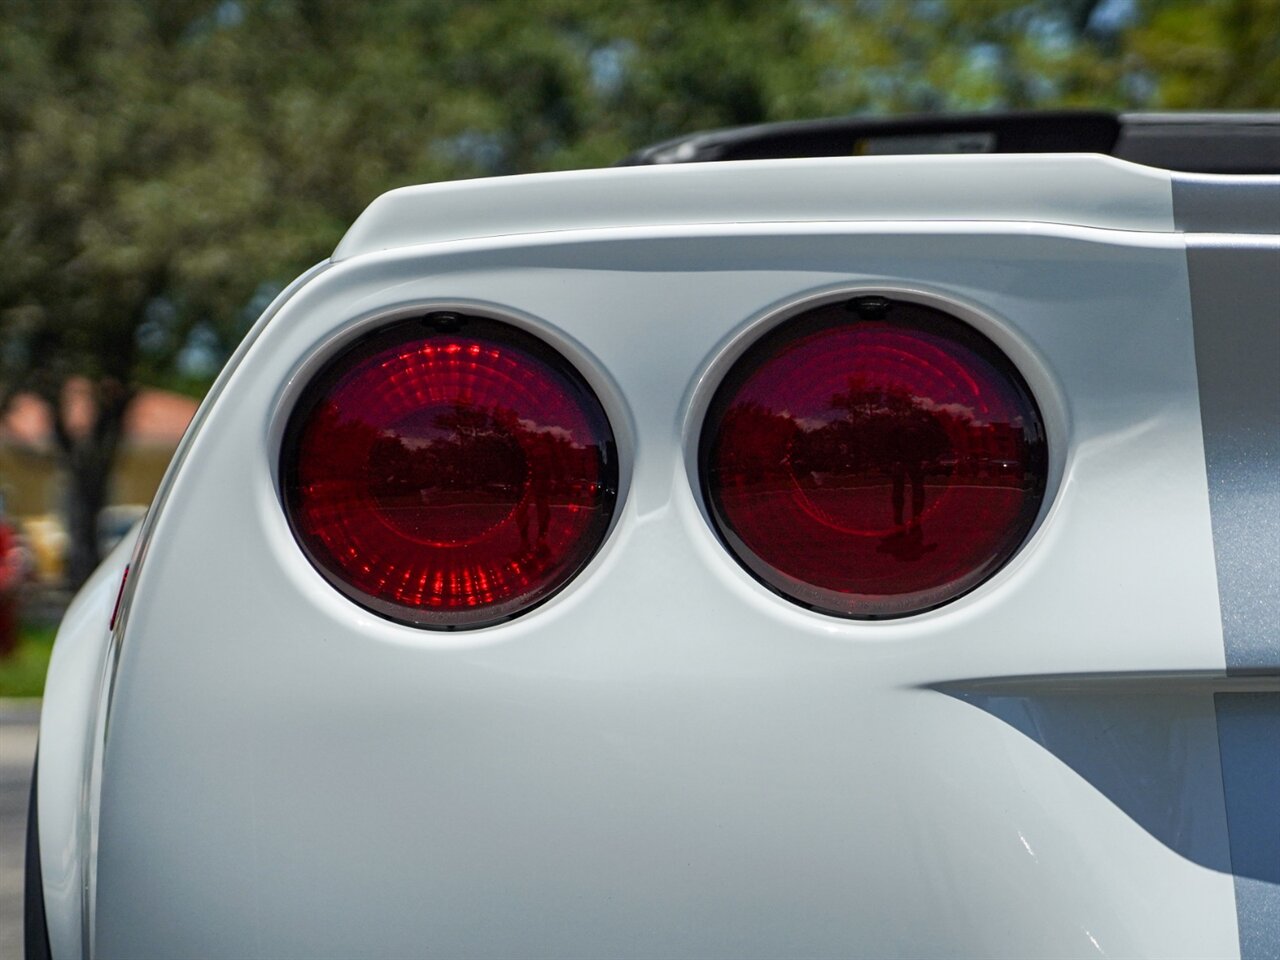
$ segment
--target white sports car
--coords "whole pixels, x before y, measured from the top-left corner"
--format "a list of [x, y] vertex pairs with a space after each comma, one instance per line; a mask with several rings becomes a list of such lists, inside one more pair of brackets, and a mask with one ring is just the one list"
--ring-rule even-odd
[[1280, 116], [1060, 116], [788, 125], [703, 135], [643, 151], [619, 168], [409, 187], [376, 199], [327, 260], [292, 284], [255, 325], [202, 406], [141, 529], [113, 552], [66, 613], [47, 682], [28, 864], [28, 956], [66, 958], [427, 957], [1280, 956]]

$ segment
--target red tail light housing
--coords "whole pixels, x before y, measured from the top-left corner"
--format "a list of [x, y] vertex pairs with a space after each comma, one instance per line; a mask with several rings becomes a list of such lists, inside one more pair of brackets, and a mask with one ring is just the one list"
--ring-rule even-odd
[[551, 346], [514, 325], [486, 317], [436, 314], [395, 324], [357, 341], [331, 360], [306, 387], [286, 427], [281, 464], [282, 496], [293, 532], [313, 566], [335, 587], [356, 602], [388, 618], [418, 626], [448, 629], [483, 626], [512, 617], [552, 597], [587, 564], [604, 540], [616, 502], [618, 470], [614, 436], [601, 402], [581, 374]]
[[1014, 365], [991, 341], [955, 317], [921, 304], [878, 296], [813, 308], [770, 331], [746, 350], [713, 395], [700, 438], [699, 463], [704, 498], [716, 531], [735, 558], [762, 583], [796, 603], [830, 614], [861, 619], [900, 617], [937, 607], [975, 588], [1008, 561], [1029, 535], [1044, 498], [1048, 462], [1043, 422], [1032, 393]]

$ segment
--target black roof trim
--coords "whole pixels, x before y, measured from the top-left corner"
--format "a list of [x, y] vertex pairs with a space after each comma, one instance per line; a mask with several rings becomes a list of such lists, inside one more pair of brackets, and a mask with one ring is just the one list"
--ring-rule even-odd
[[1114, 113], [1102, 111], [1068, 111], [886, 117], [845, 117], [766, 124], [695, 133], [637, 150], [619, 163], [625, 165], [810, 157], [936, 153], [1039, 153], [1080, 152], [1099, 153], [1170, 170], [1201, 173], [1280, 174], [1280, 112], [1236, 113]]

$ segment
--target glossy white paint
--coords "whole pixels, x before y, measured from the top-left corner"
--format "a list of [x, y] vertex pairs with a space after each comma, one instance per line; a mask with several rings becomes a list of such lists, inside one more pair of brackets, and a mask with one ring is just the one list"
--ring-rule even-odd
[[643, 166], [504, 177], [406, 187], [380, 196], [357, 220], [335, 250], [333, 260], [414, 244], [597, 228], [777, 222], [956, 221], [1028, 221], [1167, 233], [1174, 228], [1169, 173], [1097, 155], [1073, 154], [979, 156], [914, 156], [798, 159]]
[[[914, 160], [911, 178], [885, 178], [864, 209], [882, 221], [901, 203], [903, 222], [790, 222], [657, 226], [639, 211], [668, 204], [661, 179], [631, 180], [628, 170], [581, 174], [590, 189], [636, 187], [609, 227], [551, 232], [544, 209], [538, 234], [443, 241], [420, 207], [339, 247], [349, 257], [310, 278], [260, 331], [189, 444], [139, 569], [111, 710], [102, 781], [95, 956], [781, 956], [1239, 955], [1211, 695], [1195, 679], [1224, 671], [1183, 247], [1154, 214], [1150, 231], [1098, 229], [1086, 198], [1073, 226], [1062, 226], [1060, 197], [1003, 222], [913, 222], [920, 185], [953, 176], [952, 158]], [[1008, 349], [1038, 394], [1055, 452], [1053, 501], [1023, 552], [989, 583], [951, 605], [902, 621], [857, 624], [807, 612], [767, 592], [724, 553], [705, 521], [688, 458], [706, 393], [744, 338], [806, 299], [874, 287], [951, 305]], [[461, 633], [431, 633], [383, 621], [333, 592], [299, 553], [280, 511], [273, 472], [282, 421], [305, 373], [363, 324], [444, 304], [496, 312], [541, 332], [582, 366], [619, 428], [625, 494], [609, 541], [584, 574], [552, 601], [508, 625]], [[423, 190], [478, 210], [499, 206], [511, 183]], [[1118, 164], [1088, 157], [1074, 172], [1105, 187]], [[868, 161], [823, 162], [857, 180]], [[783, 164], [765, 164], [756, 186], [777, 185]]]
[[111, 615], [136, 535], [136, 526], [108, 555], [68, 607], [58, 631], [43, 696], [39, 746], [38, 815], [42, 836], [40, 856], [50, 945], [55, 958], [81, 956], [86, 884], [84, 851], [90, 846], [90, 827], [86, 799], [94, 753], [93, 745], [100, 725], [100, 693], [103, 684], [108, 632]]

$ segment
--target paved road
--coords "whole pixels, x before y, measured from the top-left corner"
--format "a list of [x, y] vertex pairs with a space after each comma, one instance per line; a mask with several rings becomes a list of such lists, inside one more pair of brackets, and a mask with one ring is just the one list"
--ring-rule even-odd
[[26, 818], [30, 776], [36, 743], [39, 706], [36, 702], [0, 701], [0, 960], [21, 960], [23, 953], [22, 910]]

